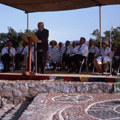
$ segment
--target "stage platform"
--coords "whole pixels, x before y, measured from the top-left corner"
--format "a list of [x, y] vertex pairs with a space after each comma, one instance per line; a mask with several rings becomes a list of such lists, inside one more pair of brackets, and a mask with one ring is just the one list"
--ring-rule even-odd
[[81, 74], [73, 73], [69, 73], [66, 71], [56, 71], [58, 72], [50, 71], [45, 71], [45, 74], [29, 75], [23, 75], [20, 70], [15, 70], [12, 72], [4, 73], [0, 73], [0, 80], [54, 80], [67, 81], [76, 82], [74, 81], [79, 82], [109, 82], [113, 83], [119, 81], [120, 81], [120, 76], [109, 76], [109, 72], [107, 75], [102, 75], [92, 74], [92, 72], [87, 72], [89, 73], [83, 72], [79, 73]]

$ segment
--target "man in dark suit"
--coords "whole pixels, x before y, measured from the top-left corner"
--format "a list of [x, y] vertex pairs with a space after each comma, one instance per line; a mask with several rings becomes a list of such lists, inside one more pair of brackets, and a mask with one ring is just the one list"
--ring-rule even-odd
[[39, 68], [41, 64], [41, 73], [44, 73], [45, 63], [46, 65], [46, 59], [48, 48], [48, 41], [49, 31], [48, 30], [44, 28], [44, 23], [43, 22], [39, 22], [38, 25], [38, 32], [36, 34], [37, 37], [40, 41], [40, 43], [37, 43], [37, 73], [39, 73]]

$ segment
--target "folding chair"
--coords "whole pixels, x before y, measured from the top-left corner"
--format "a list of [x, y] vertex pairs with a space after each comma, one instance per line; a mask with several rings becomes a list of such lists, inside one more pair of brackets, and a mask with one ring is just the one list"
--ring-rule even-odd
[[47, 59], [46, 63], [48, 63], [49, 61], [50, 64], [53, 63], [55, 64], [55, 73], [57, 71], [57, 67], [60, 62], [61, 68], [62, 70], [62, 54], [58, 52], [57, 52], [55, 53], [50, 56], [50, 60], [48, 61]]
[[[103, 65], [103, 61], [102, 63], [101, 67], [102, 65], [102, 74], [105, 69], [105, 74], [107, 74], [107, 70], [108, 70], [110, 65], [110, 61], [106, 61]], [[93, 63], [93, 69], [92, 74], [94, 74], [94, 71], [95, 67]]]
[[82, 67], [85, 62], [86, 65], [86, 70], [88, 74], [88, 72], [87, 61], [88, 57], [85, 57], [82, 61], [79, 61], [80, 65], [79, 73], [81, 73]]
[[20, 67], [22, 74], [25, 70], [25, 60], [21, 61], [19, 63], [21, 67]]
[[15, 69], [15, 65], [13, 65], [14, 61], [14, 56], [13, 58], [10, 62], [10, 67], [9, 68], [11, 72]]
[[120, 62], [119, 65], [117, 73], [118, 77], [120, 74]]

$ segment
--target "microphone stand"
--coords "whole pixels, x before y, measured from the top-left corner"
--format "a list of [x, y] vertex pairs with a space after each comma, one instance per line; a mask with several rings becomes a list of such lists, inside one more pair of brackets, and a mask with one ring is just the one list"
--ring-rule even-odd
[[114, 27], [113, 25], [112, 28], [110, 30], [110, 75], [108, 76], [112, 76], [112, 56], [111, 53], [112, 55], [111, 51], [112, 52], [111, 48], [112, 48], [111, 42], [112, 44], [111, 36], [112, 30]]

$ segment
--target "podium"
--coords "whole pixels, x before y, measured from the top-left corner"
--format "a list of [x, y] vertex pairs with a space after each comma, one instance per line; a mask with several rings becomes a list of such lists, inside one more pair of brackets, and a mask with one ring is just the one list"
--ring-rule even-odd
[[[29, 43], [29, 67], [28, 65], [29, 69], [26, 73], [23, 73], [23, 75], [31, 75], [31, 74], [35, 75], [35, 73], [31, 72], [31, 43], [40, 43], [40, 40], [35, 36], [22, 36], [23, 39], [28, 43]], [[37, 58], [36, 57], [36, 59], [37, 59]]]

